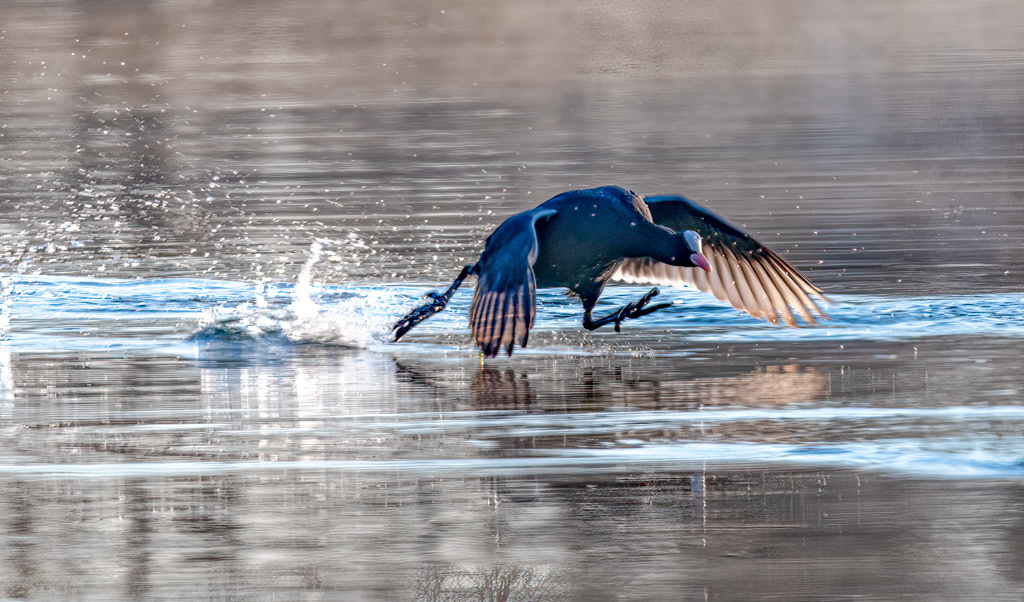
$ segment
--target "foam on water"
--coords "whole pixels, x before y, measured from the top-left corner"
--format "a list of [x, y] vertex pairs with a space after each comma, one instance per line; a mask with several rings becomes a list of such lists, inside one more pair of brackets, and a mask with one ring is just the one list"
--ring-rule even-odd
[[[365, 348], [372, 344], [385, 342], [395, 313], [392, 309], [404, 295], [398, 290], [368, 287], [354, 290], [336, 288], [322, 295], [312, 293], [305, 287], [268, 286], [260, 284], [254, 287], [254, 300], [231, 306], [223, 305], [203, 310], [198, 319], [198, 326], [190, 336], [192, 340], [209, 340], [213, 339], [275, 341], [294, 343], [311, 343], [360, 348]], [[268, 288], [273, 288], [271, 300], [268, 302]]]

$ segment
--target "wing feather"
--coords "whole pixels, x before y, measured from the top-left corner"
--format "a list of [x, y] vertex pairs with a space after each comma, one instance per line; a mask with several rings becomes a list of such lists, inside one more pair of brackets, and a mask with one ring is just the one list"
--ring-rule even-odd
[[[775, 253], [771, 253], [771, 257], [777, 267], [778, 272], [787, 282], [794, 295], [802, 302], [804, 310], [808, 313], [814, 313], [823, 319], [829, 318], [816, 302], [812, 299], [811, 294], [816, 295], [826, 302], [830, 302], [821, 290]], [[816, 323], [813, 318], [809, 318], [810, 323]]]
[[749, 264], [757, 276], [761, 284], [762, 288], [768, 296], [768, 306], [780, 316], [785, 324], [792, 327], [797, 327], [798, 325], [794, 316], [785, 297], [780, 290], [776, 287], [774, 282], [762, 264], [752, 260]]
[[483, 354], [489, 358], [496, 355], [504, 348], [510, 356], [515, 346], [525, 347], [536, 316], [536, 283], [532, 267], [538, 252], [538, 243], [535, 228], [536, 220], [550, 217], [555, 210], [534, 209], [511, 217], [498, 227], [488, 240], [478, 265], [478, 282], [470, 310], [470, 324], [473, 337], [480, 346]]
[[735, 254], [727, 253], [725, 257], [733, 276], [733, 287], [738, 290], [740, 299], [743, 306], [743, 310], [752, 315], [759, 318], [764, 317], [764, 313], [761, 308], [752, 290], [746, 275], [741, 268], [739, 260]]
[[711, 285], [711, 291], [718, 299], [732, 304], [732, 300], [730, 299], [729, 292], [724, 285], [723, 279], [727, 276], [724, 272], [725, 267], [721, 256], [717, 254], [713, 254], [708, 259], [713, 271], [708, 272], [708, 279]]
[[831, 303], [822, 291], [777, 254], [746, 233], [700, 205], [680, 195], [646, 197], [653, 221], [675, 231], [694, 230], [703, 237], [704, 253], [712, 267], [711, 274], [696, 268], [675, 267], [646, 258], [633, 258], [622, 261], [612, 278], [629, 283], [645, 283], [675, 286], [686, 284], [707, 293], [755, 317], [796, 327], [798, 315], [809, 324], [817, 324], [819, 320], [829, 318], [820, 304]]
[[766, 292], [762, 289], [760, 281], [750, 264], [746, 258], [737, 258], [737, 264], [750, 291], [760, 317], [762, 317], [774, 324], [778, 324], [778, 314], [770, 304], [770, 300]]

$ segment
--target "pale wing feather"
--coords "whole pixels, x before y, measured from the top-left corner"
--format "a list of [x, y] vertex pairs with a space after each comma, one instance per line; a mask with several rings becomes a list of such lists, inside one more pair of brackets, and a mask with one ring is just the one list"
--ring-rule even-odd
[[796, 327], [797, 323], [794, 314], [790, 309], [789, 304], [781, 292], [775, 285], [770, 276], [762, 265], [757, 262], [748, 262], [761, 283], [763, 289], [769, 298], [769, 307], [776, 312], [788, 326]]
[[830, 303], [823, 292], [778, 255], [723, 219], [684, 197], [666, 196], [647, 198], [655, 222], [677, 231], [692, 229], [701, 234], [705, 242], [703, 251], [713, 269], [710, 273], [697, 268], [677, 267], [655, 261], [649, 258], [628, 258], [621, 262], [611, 278], [622, 282], [674, 286], [687, 285], [709, 294], [755, 317], [798, 327], [797, 315], [810, 324], [817, 324], [819, 319], [827, 319], [827, 315], [818, 303]]
[[739, 291], [741, 302], [743, 305], [743, 310], [753, 316], [760, 318], [765, 317], [751, 287], [746, 275], [740, 266], [740, 262], [735, 255], [726, 254], [725, 257], [731, 271], [733, 279], [732, 286]]
[[778, 324], [778, 313], [771, 305], [768, 294], [763, 289], [759, 279], [748, 261], [744, 258], [737, 262], [744, 279], [748, 286], [757, 305], [760, 316], [774, 324]]

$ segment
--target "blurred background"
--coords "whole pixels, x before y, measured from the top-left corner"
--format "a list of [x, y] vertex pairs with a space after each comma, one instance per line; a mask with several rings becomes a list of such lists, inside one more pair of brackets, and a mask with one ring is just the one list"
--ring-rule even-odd
[[443, 281], [480, 251], [480, 239], [505, 217], [567, 189], [615, 183], [645, 194], [683, 192], [747, 226], [792, 257], [830, 290], [908, 292], [1021, 288], [1017, 257], [1021, 214], [1022, 78], [1021, 10], [1017, 3], [843, 2], [604, 3], [270, 2], [14, 2], [4, 5], [2, 61], [3, 260], [10, 270], [30, 260], [49, 272], [149, 275], [197, 274], [295, 279], [316, 237], [347, 242], [352, 253], [336, 280]]

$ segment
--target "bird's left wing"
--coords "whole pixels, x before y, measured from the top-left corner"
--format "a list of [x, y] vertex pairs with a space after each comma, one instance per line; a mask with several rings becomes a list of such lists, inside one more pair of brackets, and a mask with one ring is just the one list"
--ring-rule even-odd
[[647, 258], [624, 259], [611, 278], [629, 283], [647, 283], [673, 286], [688, 285], [710, 294], [755, 317], [778, 323], [780, 319], [789, 326], [797, 327], [796, 313], [811, 325], [828, 317], [817, 302], [829, 302], [823, 291], [770, 249], [707, 209], [681, 195], [646, 196], [653, 221], [674, 231], [694, 230], [703, 238], [703, 253], [713, 268], [710, 274], [701, 269], [676, 267]]
[[469, 318], [472, 334], [486, 357], [493, 357], [504, 347], [510, 356], [514, 345], [526, 346], [529, 330], [533, 326], [536, 310], [536, 284], [532, 266], [537, 258], [538, 242], [535, 227], [537, 220], [549, 218], [556, 211], [549, 209], [534, 209], [511, 217], [503, 223], [488, 237], [485, 249], [478, 264], [478, 282], [470, 310]]

